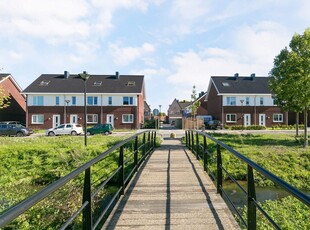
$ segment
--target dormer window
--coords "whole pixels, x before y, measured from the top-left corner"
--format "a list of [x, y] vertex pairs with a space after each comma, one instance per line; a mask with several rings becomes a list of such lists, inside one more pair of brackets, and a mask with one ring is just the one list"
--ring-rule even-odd
[[128, 81], [127, 86], [135, 86], [135, 81]]
[[101, 86], [102, 85], [102, 81], [95, 81], [93, 85], [94, 86]]
[[225, 87], [229, 87], [230, 86], [228, 82], [224, 82], [221, 84]]
[[49, 81], [41, 81], [39, 85], [42, 86], [49, 86], [47, 85], [51, 82]]

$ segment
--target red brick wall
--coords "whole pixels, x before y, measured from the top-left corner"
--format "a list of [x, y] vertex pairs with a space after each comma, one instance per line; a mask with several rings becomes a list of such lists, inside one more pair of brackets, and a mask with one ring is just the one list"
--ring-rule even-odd
[[[114, 114], [114, 127], [118, 129], [136, 129], [137, 107], [135, 106], [119, 106], [121, 107], [106, 106], [102, 107], [98, 106], [87, 106], [87, 114], [98, 114], [98, 123], [106, 123], [106, 118], [107, 114]], [[52, 127], [53, 115], [59, 114], [61, 118], [61, 123], [64, 123], [64, 106], [28, 106], [28, 123], [30, 128], [37, 129], [47, 129]], [[66, 118], [67, 124], [70, 120], [70, 114], [78, 114], [78, 123], [84, 126], [84, 106], [68, 106], [66, 108], [67, 120]], [[32, 114], [44, 114], [44, 124], [31, 124]], [[122, 123], [122, 114], [134, 114], [134, 123]], [[93, 126], [90, 123], [89, 126]]]
[[214, 120], [218, 120], [222, 121], [222, 112], [221, 108], [222, 104], [222, 96], [218, 96], [214, 86], [212, 84], [209, 92], [207, 104], [207, 108], [208, 114], [212, 116]]
[[197, 111], [197, 115], [208, 115], [207, 104], [206, 100], [205, 102], [205, 97], [204, 97], [200, 99], [200, 106]]
[[21, 94], [19, 90], [14, 84], [11, 78], [8, 78], [1, 82], [1, 88], [2, 86], [7, 93], [8, 94], [10, 94], [11, 98], [9, 99], [10, 103], [10, 106], [0, 111], [0, 120], [15, 120], [19, 121], [24, 124], [26, 120], [26, 106], [25, 97]]
[[138, 106], [137, 108], [138, 110], [137, 114], [138, 118], [138, 122], [136, 127], [137, 129], [141, 128], [144, 121], [144, 95], [143, 93], [140, 95], [138, 95]]

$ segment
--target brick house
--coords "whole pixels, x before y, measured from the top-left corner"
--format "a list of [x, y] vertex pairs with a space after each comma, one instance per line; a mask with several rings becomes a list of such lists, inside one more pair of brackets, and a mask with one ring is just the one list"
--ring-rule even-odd
[[215, 76], [211, 77], [206, 97], [208, 114], [213, 116], [213, 119], [220, 120], [225, 125], [242, 125], [246, 126], [255, 125], [267, 126], [268, 127], [279, 124], [287, 124], [288, 120], [288, 114], [275, 104], [268, 86], [268, 77], [256, 77], [254, 73], [249, 77], [240, 77], [237, 73], [232, 77], [217, 77]]
[[187, 106], [190, 105], [190, 102], [183, 100], [184, 101], [180, 101], [176, 99], [174, 99], [171, 105], [169, 105], [168, 111], [168, 115], [169, 123], [175, 122], [177, 120], [182, 120], [185, 111]]
[[9, 101], [10, 103], [9, 107], [2, 109], [0, 109], [0, 121], [18, 121], [23, 124], [27, 123], [26, 122], [26, 100], [25, 96], [21, 94], [22, 89], [21, 88], [15, 80], [11, 74], [5, 73], [4, 74], [0, 74], [0, 85], [10, 97]]
[[78, 75], [71, 75], [66, 70], [63, 74], [44, 74], [39, 77], [23, 91], [27, 98], [27, 123], [29, 127], [39, 129], [45, 129], [56, 126], [62, 123], [78, 123], [84, 125], [84, 86], [86, 87], [87, 97], [87, 125], [94, 125], [98, 123], [110, 123], [116, 128], [137, 129], [142, 126], [144, 119], [144, 106], [145, 94], [144, 75], [120, 75], [117, 71], [115, 75], [90, 75], [90, 77], [86, 82]]
[[146, 120], [150, 120], [151, 118], [151, 109], [147, 102], [145, 100], [144, 102], [144, 119]]

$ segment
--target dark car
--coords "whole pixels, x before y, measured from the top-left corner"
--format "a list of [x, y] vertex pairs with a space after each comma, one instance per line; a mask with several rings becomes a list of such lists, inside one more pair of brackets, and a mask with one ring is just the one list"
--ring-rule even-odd
[[223, 125], [222, 125], [221, 121], [217, 120], [212, 120], [208, 122], [204, 125], [206, 125], [206, 129], [223, 129]]
[[92, 127], [87, 129], [87, 135], [102, 134], [109, 135], [107, 134], [112, 134], [112, 132], [113, 128], [111, 124], [98, 124]]
[[31, 134], [29, 129], [19, 124], [10, 124], [0, 123], [0, 136], [16, 136], [18, 137], [27, 136]]
[[[25, 127], [26, 126], [18, 121], [1, 121], [0, 124], [12, 124], [21, 125]], [[31, 134], [35, 133], [34, 132], [32, 129], [28, 128], [28, 129], [30, 133]]]

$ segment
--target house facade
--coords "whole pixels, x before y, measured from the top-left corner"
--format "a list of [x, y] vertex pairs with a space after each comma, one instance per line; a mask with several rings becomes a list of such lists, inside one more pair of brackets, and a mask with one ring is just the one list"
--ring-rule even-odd
[[151, 118], [151, 109], [147, 102], [145, 100], [144, 102], [144, 119], [146, 120], [150, 120]]
[[176, 99], [174, 99], [170, 106], [169, 104], [168, 113], [168, 119], [170, 124], [175, 122], [177, 120], [182, 120], [183, 116], [184, 118], [184, 113], [186, 109], [186, 107], [190, 105], [190, 102], [183, 100], [184, 101], [180, 101]]
[[[85, 81], [78, 75], [71, 75], [66, 71], [62, 74], [44, 74], [39, 77], [22, 92], [27, 98], [27, 107], [26, 120], [29, 127], [36, 129], [45, 129], [57, 126], [62, 123], [78, 123], [84, 125], [85, 121], [89, 126], [101, 123], [110, 123], [116, 128], [137, 129], [142, 126], [144, 119], [144, 107], [145, 93], [144, 76], [140, 75], [119, 75], [117, 71], [115, 75], [90, 75], [89, 79]], [[86, 104], [87, 112], [86, 121], [84, 119], [84, 100], [86, 90]]]
[[249, 77], [240, 77], [237, 73], [232, 77], [211, 77], [206, 98], [207, 104], [207, 108], [209, 115], [212, 115], [214, 120], [220, 120], [225, 125], [244, 125], [242, 126], [258, 125], [270, 127], [270, 126], [288, 123], [288, 114], [275, 104], [268, 86], [268, 77], [258, 77], [253, 74]]
[[10, 96], [10, 99], [8, 100], [10, 105], [6, 108], [2, 109], [0, 109], [0, 121], [18, 121], [23, 124], [26, 124], [26, 98], [25, 96], [21, 94], [22, 90], [21, 88], [15, 80], [12, 75], [7, 73], [8, 74], [0, 74], [0, 85], [4, 90], [6, 94]]

